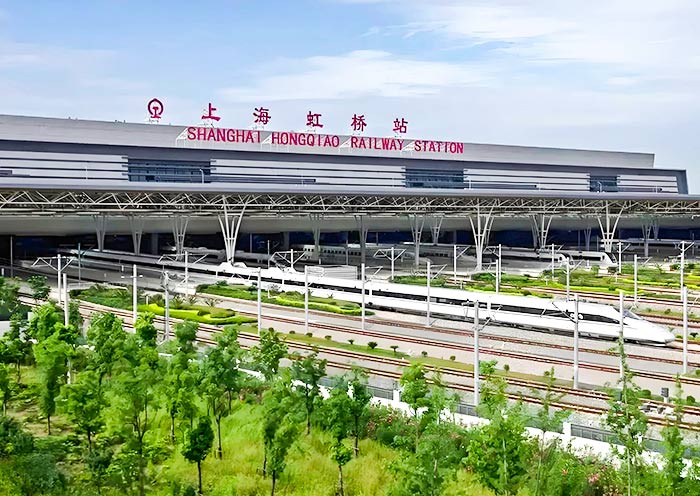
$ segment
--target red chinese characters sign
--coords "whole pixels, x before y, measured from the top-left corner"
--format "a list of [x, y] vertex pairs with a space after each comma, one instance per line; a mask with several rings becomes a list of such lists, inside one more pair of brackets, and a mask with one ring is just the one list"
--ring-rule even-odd
[[235, 129], [204, 127], [188, 127], [182, 134], [180, 139], [193, 142], [208, 142], [242, 144], [250, 144], [321, 149], [344, 149], [369, 150], [388, 152], [407, 152], [436, 153], [450, 155], [464, 154], [464, 143], [448, 141], [428, 140], [410, 140], [402, 138], [391, 138], [352, 136], [328, 135], [312, 133], [265, 131], [245, 129]]

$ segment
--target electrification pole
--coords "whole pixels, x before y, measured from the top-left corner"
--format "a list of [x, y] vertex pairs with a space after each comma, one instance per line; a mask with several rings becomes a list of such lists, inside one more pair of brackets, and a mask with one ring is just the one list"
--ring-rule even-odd
[[62, 301], [62, 292], [61, 288], [62, 282], [62, 258], [60, 253], [58, 253], [57, 256], [57, 283], [58, 301], [59, 305]]
[[395, 249], [393, 245], [390, 250], [391, 264], [391, 277], [390, 281], [393, 281], [394, 277], [395, 263]]
[[431, 264], [429, 260], [426, 262], [427, 268], [427, 276], [426, 299], [426, 327], [430, 327], [430, 307], [431, 299], [430, 295], [431, 279]]
[[682, 289], [683, 312], [683, 351], [682, 355], [683, 359], [682, 366], [682, 373], [687, 375], [688, 369], [688, 292], [687, 287], [683, 286]]
[[474, 384], [474, 403], [478, 408], [480, 400], [480, 380], [479, 376], [480, 372], [479, 355], [479, 304], [478, 300], [475, 300], [474, 305], [474, 355], [473, 362]]
[[574, 354], [573, 369], [573, 385], [574, 389], [578, 389], [579, 385], [579, 299], [578, 294], [574, 294], [574, 341], [573, 350]]
[[169, 288], [169, 276], [168, 272], [164, 272], [164, 277], [163, 275], [164, 283], [164, 296], [165, 304], [164, 327], [164, 341], [169, 341], [170, 335], [170, 327]]
[[309, 311], [308, 304], [309, 306], [308, 285], [308, 266], [304, 265], [304, 317], [305, 333], [308, 333], [309, 317]]
[[623, 378], [624, 374], [623, 364], [622, 359], [622, 353], [624, 350], [624, 293], [623, 290], [619, 290], [619, 309], [620, 319], [619, 334], [620, 344], [623, 348], [621, 351], [620, 360], [620, 378]]
[[64, 302], [64, 325], [67, 327], [69, 324], [69, 297], [67, 285], [67, 274], [63, 273], [62, 275], [63, 279]]
[[635, 306], [638, 302], [638, 255], [634, 253], [634, 293], [633, 297]]
[[361, 330], [364, 331], [365, 329], [365, 288], [365, 263], [362, 263], [361, 266]]
[[258, 268], [257, 281], [257, 325], [258, 335], [262, 334], [261, 333], [262, 308], [261, 305], [261, 268]]
[[137, 319], [138, 313], [138, 295], [137, 280], [138, 276], [137, 271], [137, 265], [133, 263], [132, 286], [132, 305], [133, 309], [132, 310], [132, 314], [133, 324], [135, 325]]

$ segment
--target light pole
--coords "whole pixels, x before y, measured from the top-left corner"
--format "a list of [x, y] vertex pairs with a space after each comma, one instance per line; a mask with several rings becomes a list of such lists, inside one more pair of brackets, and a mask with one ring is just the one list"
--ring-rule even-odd
[[365, 263], [361, 263], [361, 330], [364, 331], [365, 329], [365, 319], [366, 321], [365, 310]]
[[633, 299], [635, 306], [638, 302], [638, 255], [634, 254], [633, 262], [634, 266], [634, 290]]
[[164, 296], [165, 303], [164, 322], [164, 341], [168, 341], [170, 337], [170, 324], [169, 301], [169, 273], [165, 270], [163, 274]]
[[308, 333], [309, 317], [309, 311], [308, 304], [309, 306], [308, 285], [308, 266], [304, 265], [304, 317], [305, 333]]
[[430, 298], [431, 264], [429, 260], [426, 263], [427, 269], [426, 267], [427, 272], [426, 301], [426, 327], [430, 327], [430, 310], [431, 296]]
[[574, 354], [573, 369], [573, 385], [574, 389], [578, 389], [579, 385], [579, 299], [577, 293], [574, 296], [574, 341], [573, 350]]
[[69, 324], [69, 297], [67, 285], [67, 274], [63, 273], [62, 275], [63, 279], [64, 302], [64, 325], [67, 327]]
[[474, 353], [473, 357], [474, 383], [474, 402], [475, 406], [478, 406], [480, 401], [480, 383], [479, 376], [480, 372], [479, 359], [479, 304], [478, 300], [475, 300], [474, 305]]
[[621, 380], [624, 376], [624, 371], [622, 359], [622, 355], [624, 352], [624, 294], [623, 290], [619, 290], [619, 310], [620, 318], [619, 335], [620, 345], [622, 349], [620, 351], [620, 370], [619, 370]]
[[57, 255], [57, 283], [58, 301], [59, 305], [62, 301], [62, 288], [61, 290], [62, 282], [62, 258], [60, 252]]
[[681, 290], [682, 291], [683, 313], [683, 351], [682, 356], [683, 360], [682, 365], [682, 373], [687, 375], [688, 369], [688, 292], [687, 287], [683, 286]]
[[261, 268], [258, 268], [257, 281], [257, 325], [258, 335], [262, 334], [261, 333], [261, 322], [262, 318], [261, 303]]

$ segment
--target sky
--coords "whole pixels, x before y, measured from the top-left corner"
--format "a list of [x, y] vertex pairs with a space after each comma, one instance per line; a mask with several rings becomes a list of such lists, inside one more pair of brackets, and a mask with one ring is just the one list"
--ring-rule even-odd
[[272, 118], [267, 130], [304, 130], [307, 112], [322, 113], [323, 132], [349, 134], [352, 114], [365, 115], [367, 136], [391, 136], [394, 118], [407, 119], [408, 137], [476, 142], [656, 153], [656, 167], [688, 169], [690, 192], [700, 194], [700, 28], [700, 3], [696, 0], [262, 0], [184, 0], [0, 0], [0, 114], [11, 114], [143, 122], [147, 119], [146, 103], [155, 96], [164, 102], [163, 123], [194, 125], [201, 122], [202, 109], [212, 102], [221, 118], [219, 126], [246, 128], [252, 124], [254, 107], [268, 107]]

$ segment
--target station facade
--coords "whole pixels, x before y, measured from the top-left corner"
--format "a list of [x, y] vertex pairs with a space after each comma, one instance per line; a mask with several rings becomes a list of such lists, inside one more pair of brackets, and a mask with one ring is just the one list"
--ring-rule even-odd
[[[569, 199], [625, 197], [665, 201], [689, 195], [685, 170], [655, 168], [654, 154], [482, 144], [404, 138], [269, 131], [261, 129], [234, 129], [0, 115], [0, 190], [34, 192], [60, 190], [75, 196], [90, 191], [113, 191], [133, 195], [141, 191], [177, 191], [195, 195], [251, 191], [312, 197], [323, 203], [323, 197], [372, 194], [385, 199], [407, 195], [437, 198], [477, 197], [526, 199], [540, 197]], [[95, 232], [95, 223], [65, 211], [65, 204], [55, 205], [26, 221], [16, 212], [11, 216], [0, 214], [0, 232], [6, 235], [77, 235]], [[288, 219], [281, 213], [275, 217], [272, 204], [262, 219], [249, 208], [242, 224], [243, 212], [234, 229], [253, 235], [257, 232], [313, 232], [318, 244], [319, 219], [313, 215]], [[345, 232], [348, 241], [347, 232], [390, 231], [409, 233], [415, 240], [417, 219], [364, 216], [363, 225], [358, 227], [358, 212], [348, 203], [347, 213], [321, 226], [325, 232]], [[173, 232], [174, 239], [179, 235], [168, 215], [146, 220], [141, 233]], [[129, 216], [112, 216], [109, 227], [97, 227], [98, 239], [106, 229], [121, 234], [133, 233], [133, 210]], [[212, 215], [188, 224], [189, 233], [216, 234], [223, 223]], [[451, 242], [458, 242], [457, 230], [470, 230], [469, 222], [448, 217], [442, 222], [443, 234], [452, 229]], [[526, 209], [524, 219], [502, 219], [494, 229], [531, 229]], [[569, 220], [560, 225], [565, 229], [576, 228], [581, 222]], [[601, 234], [612, 240], [612, 231]]]

